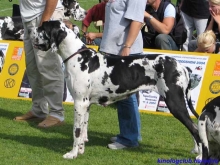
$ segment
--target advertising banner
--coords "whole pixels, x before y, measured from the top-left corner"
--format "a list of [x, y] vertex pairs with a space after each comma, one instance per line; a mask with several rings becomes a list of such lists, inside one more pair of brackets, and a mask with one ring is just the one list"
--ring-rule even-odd
[[15, 98], [17, 98], [18, 93], [25, 70], [25, 56], [23, 46], [23, 42], [7, 41], [2, 40], [4, 41], [0, 41], [0, 90], [0, 97]]
[[[192, 102], [195, 109], [196, 109], [201, 89], [202, 83], [204, 76], [209, 57], [210, 56], [203, 56], [184, 54], [179, 54], [179, 52], [175, 52], [175, 54], [171, 53], [163, 52], [163, 54], [165, 54], [176, 59], [179, 63], [186, 67], [190, 73], [191, 84], [191, 88], [192, 92], [191, 91]], [[169, 113], [169, 109], [167, 107], [163, 97], [159, 96], [160, 95], [155, 92], [153, 92], [149, 93], [148, 91], [140, 91], [139, 94], [141, 99], [140, 100], [141, 102], [139, 106], [139, 109], [144, 110], [156, 111], [161, 112], [165, 112]], [[155, 54], [155, 52], [151, 52], [149, 49], [148, 51], [144, 51], [144, 54]], [[192, 115], [191, 111], [189, 109], [189, 114]]]
[[[183, 65], [187, 67], [190, 73], [190, 78], [192, 82], [192, 102], [194, 107], [199, 114], [206, 103], [207, 103], [215, 97], [219, 95], [220, 91], [220, 56], [217, 54], [195, 53], [194, 52], [168, 51], [161, 50], [143, 49], [144, 54], [165, 54], [169, 56], [173, 57]], [[30, 99], [32, 96], [32, 91], [25, 70], [25, 56], [23, 46], [23, 42], [15, 41], [6, 41], [2, 40], [4, 41], [0, 41], [0, 97], [10, 98], [15, 99]], [[147, 112], [159, 114], [169, 114], [169, 110], [166, 105], [163, 97], [159, 96], [158, 93], [145, 90], [139, 92], [139, 110], [142, 112]], [[74, 101], [65, 85], [63, 96], [63, 101], [67, 103], [73, 103]], [[96, 50], [99, 48], [91, 45], [90, 47]], [[192, 115], [190, 111], [190, 115]]]

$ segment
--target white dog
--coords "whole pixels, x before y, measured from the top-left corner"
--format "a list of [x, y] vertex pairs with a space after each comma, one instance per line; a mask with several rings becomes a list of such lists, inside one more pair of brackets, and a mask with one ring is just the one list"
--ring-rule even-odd
[[62, 3], [64, 7], [65, 12], [64, 13], [65, 16], [71, 18], [71, 16], [74, 20], [78, 21], [82, 21], [85, 18], [86, 14], [86, 10], [82, 8], [76, 0], [62, 0]]
[[183, 66], [178, 63], [175, 59], [165, 55], [129, 56], [125, 57], [119, 56], [109, 56], [98, 53], [95, 50], [87, 48], [81, 40], [69, 29], [60, 21], [49, 21], [43, 23], [41, 27], [34, 29], [31, 34], [31, 37], [36, 48], [46, 51], [51, 50], [60, 54], [65, 64], [65, 76], [68, 88], [74, 100], [74, 130], [73, 128], [74, 137], [73, 150], [65, 154], [63, 157], [69, 159], [76, 158], [78, 154], [84, 154], [84, 142], [88, 141], [87, 130], [89, 115], [89, 108], [91, 104], [99, 104], [105, 106], [128, 97], [132, 94], [140, 90], [149, 90], [158, 92], [164, 99], [170, 111], [178, 120], [184, 124], [193, 136], [197, 143], [195, 144], [199, 145], [200, 141], [197, 128], [189, 116], [184, 98], [186, 97], [187, 103], [193, 113], [198, 117], [198, 115], [195, 111], [191, 102], [190, 89], [190, 80], [188, 70]]
[[203, 163], [202, 161], [201, 165], [208, 165], [215, 164], [217, 165], [220, 160], [220, 96], [218, 96], [205, 105], [199, 118], [198, 125], [199, 136], [200, 136], [202, 143], [202, 152], [203, 152], [200, 158], [202, 157]]
[[5, 59], [5, 56], [3, 52], [2, 51], [1, 49], [0, 52], [0, 74], [2, 71]]

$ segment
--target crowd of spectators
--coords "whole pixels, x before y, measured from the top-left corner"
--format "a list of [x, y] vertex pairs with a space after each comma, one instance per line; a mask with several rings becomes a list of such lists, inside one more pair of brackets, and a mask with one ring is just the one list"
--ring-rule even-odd
[[[197, 47], [198, 43], [197, 36], [203, 33], [206, 33], [207, 30], [212, 30], [216, 36], [216, 43], [219, 39], [219, 30], [220, 30], [218, 26], [220, 22], [220, 0], [177, 0], [176, 5], [172, 4], [170, 0], [148, 0], [146, 6], [144, 16], [144, 22], [143, 26], [141, 30], [143, 39], [143, 48], [154, 49], [170, 50], [193, 51], [198, 51]], [[83, 35], [82, 40], [87, 44], [93, 44], [99, 46], [101, 42], [104, 25], [105, 11], [105, 5], [109, 0], [102, 0], [97, 4], [90, 8], [86, 17], [82, 23], [82, 29]], [[181, 45], [177, 44], [175, 40], [171, 34], [176, 24], [176, 13], [180, 13], [184, 21], [184, 24], [187, 31], [187, 37], [185, 42]], [[100, 20], [102, 22], [101, 26], [103, 27], [97, 32], [88, 32], [88, 28], [92, 22], [96, 22]], [[206, 53], [215, 53], [216, 49], [215, 51]]]

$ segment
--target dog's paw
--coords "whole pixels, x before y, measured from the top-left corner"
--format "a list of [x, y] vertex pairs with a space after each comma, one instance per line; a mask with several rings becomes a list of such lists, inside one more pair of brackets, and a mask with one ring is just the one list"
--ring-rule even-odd
[[83, 154], [85, 149], [85, 143], [84, 142], [82, 143], [78, 146], [78, 154]]
[[199, 152], [198, 148], [193, 148], [191, 151], [192, 154], [199, 154]]
[[66, 159], [73, 159], [77, 157], [77, 154], [75, 154], [71, 151], [63, 155], [63, 158]]
[[202, 160], [202, 154], [198, 154], [200, 155], [196, 156], [196, 160]]
[[84, 149], [84, 147], [79, 147], [78, 153], [81, 154], [85, 153], [84, 152], [85, 147]]

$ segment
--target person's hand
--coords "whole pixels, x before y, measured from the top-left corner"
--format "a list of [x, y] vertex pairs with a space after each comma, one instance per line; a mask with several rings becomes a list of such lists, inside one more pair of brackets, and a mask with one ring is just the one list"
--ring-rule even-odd
[[[218, 12], [217, 10], [215, 11], [211, 10], [210, 13], [214, 20], [219, 26], [220, 23], [220, 9]], [[217, 13], [218, 13], [218, 14], [217, 15]]]
[[211, 10], [210, 11], [212, 15], [212, 12], [217, 15], [220, 15], [220, 9], [216, 7], [215, 8], [211, 8]]
[[94, 40], [96, 37], [97, 39], [96, 34], [97, 33], [90, 33], [92, 32], [86, 34], [86, 38], [88, 38], [90, 40]]
[[96, 33], [94, 33], [88, 32], [90, 33], [86, 33], [85, 37], [86, 39], [86, 43], [90, 45], [94, 42], [93, 41], [96, 37]]
[[129, 56], [130, 54], [130, 48], [126, 47], [123, 47], [121, 52], [121, 56]]

